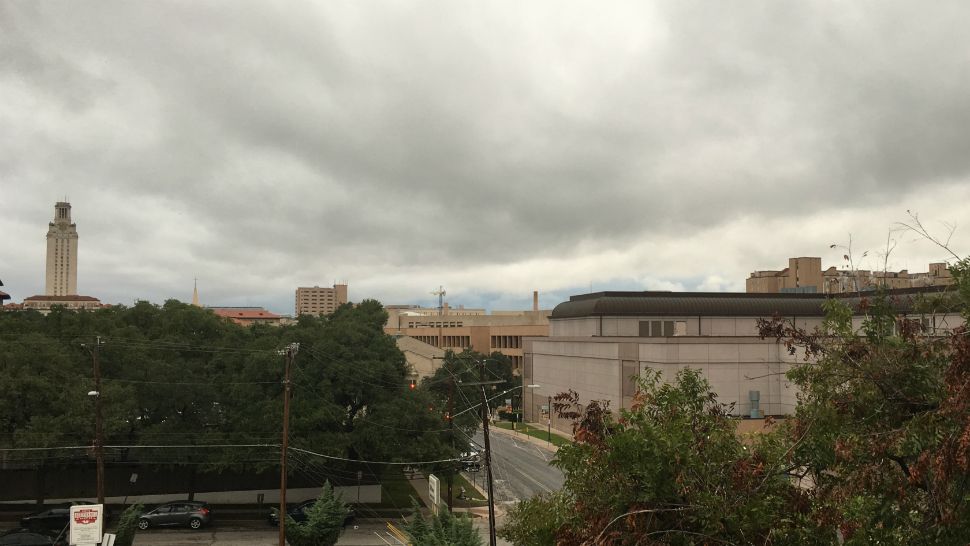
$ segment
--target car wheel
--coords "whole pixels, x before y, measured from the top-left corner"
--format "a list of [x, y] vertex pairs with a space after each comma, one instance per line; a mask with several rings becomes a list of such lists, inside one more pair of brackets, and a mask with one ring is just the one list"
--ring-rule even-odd
[[189, 527], [196, 530], [201, 528], [203, 523], [201, 519], [196, 518], [192, 518], [189, 522]]
[[149, 520], [143, 518], [139, 520], [137, 525], [140, 530], [145, 530], [149, 528], [150, 524]]

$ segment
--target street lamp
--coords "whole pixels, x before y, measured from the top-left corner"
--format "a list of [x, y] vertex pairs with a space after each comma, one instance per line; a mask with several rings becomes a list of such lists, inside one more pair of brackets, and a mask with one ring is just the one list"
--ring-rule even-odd
[[[509, 391], [522, 388], [528, 388], [532, 389], [541, 387], [541, 385], [535, 384], [530, 384], [526, 385], [521, 385], [515, 387]], [[514, 407], [513, 406], [512, 421], [512, 430], [515, 431], [516, 429], [516, 415], [514, 411]], [[514, 402], [514, 394], [512, 399]], [[524, 407], [524, 399], [522, 405]]]
[[547, 404], [547, 440], [551, 445], [551, 413], [552, 407], [551, 400], [553, 396], [549, 395]]

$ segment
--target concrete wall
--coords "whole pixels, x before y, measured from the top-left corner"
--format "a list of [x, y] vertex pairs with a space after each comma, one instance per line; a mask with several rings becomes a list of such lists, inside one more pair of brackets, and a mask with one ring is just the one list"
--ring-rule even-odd
[[[586, 405], [591, 400], [606, 401], [613, 410], [630, 406], [635, 385], [631, 375], [642, 375], [650, 369], [659, 370], [664, 381], [673, 381], [678, 371], [687, 368], [699, 369], [718, 395], [720, 403], [733, 404], [732, 414], [747, 417], [752, 407], [748, 391], [760, 391], [758, 407], [762, 415], [786, 415], [793, 411], [796, 400], [796, 390], [784, 376], [798, 357], [789, 355], [783, 346], [772, 340], [761, 340], [756, 337], [715, 337], [683, 336], [666, 338], [586, 338], [530, 339], [526, 345], [526, 364], [523, 375], [523, 383], [541, 385], [534, 389], [524, 389], [524, 408], [526, 419], [542, 423], [546, 417], [540, 407], [548, 404], [548, 397], [572, 389], [579, 394], [581, 404]], [[570, 423], [558, 422], [554, 417], [552, 426], [571, 433]]]
[[[630, 317], [616, 317], [604, 316], [573, 319], [558, 319], [550, 321], [549, 330], [549, 337], [640, 337], [640, 323], [654, 321], [682, 323], [682, 333], [686, 336], [758, 336], [757, 318], [753, 317], [652, 316]], [[822, 317], [791, 317], [799, 326], [810, 330], [822, 324]]]

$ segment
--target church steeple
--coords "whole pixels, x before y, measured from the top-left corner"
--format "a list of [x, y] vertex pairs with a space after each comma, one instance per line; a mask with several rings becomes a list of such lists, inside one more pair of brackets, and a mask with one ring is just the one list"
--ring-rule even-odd
[[194, 279], [194, 288], [193, 292], [192, 305], [197, 306], [195, 307], [200, 307], [199, 297], [198, 293], [197, 284], [197, 279], [198, 278]]

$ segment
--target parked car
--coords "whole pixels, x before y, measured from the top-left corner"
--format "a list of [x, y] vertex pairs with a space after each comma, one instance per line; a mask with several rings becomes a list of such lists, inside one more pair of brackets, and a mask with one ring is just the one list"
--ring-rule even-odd
[[66, 533], [35, 531], [28, 529], [17, 529], [3, 533], [0, 537], [0, 546], [67, 546], [68, 542]]
[[187, 526], [193, 529], [199, 529], [211, 522], [212, 515], [207, 503], [198, 501], [176, 501], [163, 504], [141, 515], [138, 522], [138, 528], [142, 530], [157, 526]]
[[[93, 502], [85, 501], [71, 501], [61, 504], [55, 505], [48, 509], [25, 516], [20, 521], [21, 527], [34, 531], [61, 531], [69, 524], [70, 512], [70, 507], [76, 505], [84, 505], [93, 504]], [[106, 521], [110, 515], [106, 507], [104, 511], [104, 516]]]
[[[308, 500], [288, 508], [287, 513], [292, 519], [298, 523], [304, 523], [307, 519], [306, 510], [313, 506], [317, 500]], [[342, 524], [345, 527], [356, 519], [356, 512], [353, 506], [348, 506], [349, 511]], [[269, 523], [274, 526], [279, 526], [279, 517], [277, 509], [269, 513], [268, 519]]]
[[481, 470], [481, 463], [482, 455], [477, 451], [462, 452], [460, 459], [461, 467], [463, 471], [477, 472]]

